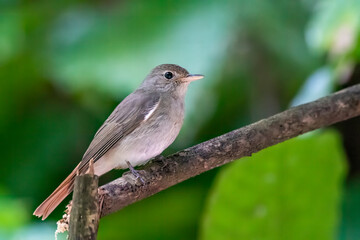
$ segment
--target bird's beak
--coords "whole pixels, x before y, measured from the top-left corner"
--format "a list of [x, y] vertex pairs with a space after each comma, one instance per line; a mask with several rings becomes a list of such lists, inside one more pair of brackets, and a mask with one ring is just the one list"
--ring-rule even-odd
[[201, 79], [205, 76], [204, 75], [198, 74], [190, 74], [186, 77], [182, 79], [186, 82], [190, 82]]

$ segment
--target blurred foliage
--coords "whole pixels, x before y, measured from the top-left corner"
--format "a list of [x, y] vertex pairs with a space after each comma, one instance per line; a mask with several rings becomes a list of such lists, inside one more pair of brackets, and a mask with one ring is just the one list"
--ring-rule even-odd
[[349, 182], [347, 189], [345, 191], [343, 199], [344, 199], [343, 205], [341, 209], [343, 213], [343, 220], [340, 227], [340, 238], [338, 239], [345, 240], [355, 240], [359, 238], [360, 234], [360, 220], [359, 216], [360, 210], [360, 180], [359, 178]]
[[358, 11], [360, 8], [360, 2], [356, 0], [332, 0], [330, 1], [320, 1], [316, 9], [316, 13], [310, 21], [306, 34], [308, 42], [311, 48], [319, 53], [323, 53], [332, 54], [339, 58], [339, 56], [356, 57], [360, 56], [353, 53], [360, 51], [355, 47], [358, 43], [358, 39], [360, 19], [358, 15]]
[[[325, 132], [323, 133], [293, 139], [281, 144], [266, 149], [249, 158], [245, 158], [226, 167], [218, 174], [209, 198], [203, 222], [201, 239], [272, 239], [276, 240], [287, 239], [310, 239], [318, 240], [333, 239], [336, 232], [337, 220], [339, 215], [338, 210], [342, 184], [344, 177], [345, 156], [343, 152], [339, 136], [333, 132]], [[237, 228], [232, 224], [237, 222]]]
[[2, 235], [6, 236], [6, 233], [12, 232], [16, 229], [21, 227], [22, 226], [26, 223], [27, 223], [30, 218], [30, 217], [27, 212], [24, 205], [21, 201], [22, 200], [16, 199], [16, 200], [8, 197], [2, 196], [0, 196], [0, 225], [1, 227], [0, 232], [0, 236], [3, 236]]
[[[55, 228], [54, 221], [59, 219], [66, 201], [44, 222], [31, 217], [32, 211], [64, 178], [78, 163], [97, 129], [116, 105], [140, 83], [151, 68], [162, 63], [175, 63], [183, 66], [191, 72], [205, 74], [206, 78], [191, 85], [186, 100], [187, 110], [184, 127], [175, 143], [165, 151], [165, 155], [232, 130], [295, 105], [310, 101], [329, 93], [349, 82], [349, 77], [360, 62], [359, 16], [360, 6], [358, 0], [274, 1], [251, 0], [199, 1], [152, 0], [128, 1], [55, 1], [51, 0], [29, 1], [0, 0], [0, 132], [2, 159], [0, 171], [0, 208], [0, 239], [51, 239]], [[340, 231], [339, 238], [343, 240], [360, 239], [358, 226], [360, 216], [357, 175], [353, 175], [344, 185], [342, 214], [337, 214], [336, 206], [340, 192], [342, 169], [335, 169], [336, 157], [327, 155], [340, 147], [329, 133], [279, 145], [244, 161], [227, 166], [216, 179], [224, 178], [233, 171], [243, 172], [245, 176], [232, 176], [246, 186], [260, 184], [256, 176], [281, 165], [283, 175], [294, 180], [294, 186], [282, 179], [276, 183], [291, 188], [306, 183], [313, 192], [325, 175], [330, 179], [317, 194], [325, 202], [321, 211], [329, 210], [323, 217], [328, 232]], [[129, 239], [195, 239], [202, 223], [201, 216], [212, 216], [211, 208], [204, 209], [205, 202], [209, 203], [207, 193], [211, 190], [210, 201], [218, 189], [219, 180], [211, 186], [219, 170], [213, 170], [102, 219], [99, 231], [99, 239], [113, 239], [119, 236]], [[319, 217], [313, 209], [318, 204], [315, 198], [304, 199], [294, 194], [295, 199], [285, 198], [284, 191], [273, 188], [264, 196], [264, 185], [257, 185], [246, 193], [247, 198], [241, 195], [233, 198], [244, 200], [263, 195], [266, 203], [276, 204], [277, 198], [284, 197], [295, 212], [300, 211], [305, 226]], [[283, 160], [259, 161], [259, 155], [275, 155], [278, 147], [296, 159], [308, 154], [319, 162], [305, 160], [298, 163], [296, 171]], [[246, 218], [241, 222], [232, 222], [230, 230], [247, 226], [254, 231], [264, 225]], [[268, 217], [274, 218], [273, 224], [299, 226], [290, 219], [283, 219], [269, 213]], [[122, 172], [114, 171], [100, 178], [103, 184], [118, 176]], [[317, 224], [317, 228], [306, 229], [314, 234], [326, 230]], [[322, 151], [329, 165], [323, 168], [313, 164], [324, 161]], [[337, 147], [330, 151], [321, 144], [327, 141]], [[276, 233], [269, 230], [264, 238], [274, 238]], [[253, 209], [250, 205], [243, 207], [249, 215]], [[201, 238], [206, 239], [205, 229], [201, 227]], [[359, 173], [360, 169], [350, 168], [352, 173]], [[349, 137], [343, 140], [346, 149]], [[347, 152], [348, 157], [358, 155]], [[290, 235], [299, 230], [289, 230]], [[360, 161], [354, 157], [348, 161]]]
[[[132, 205], [121, 211], [123, 214], [113, 214], [102, 219], [98, 234], [99, 239], [116, 239], [120, 236], [125, 239], [193, 239], [197, 231], [197, 226], [202, 209], [202, 205], [206, 195], [206, 193], [203, 188], [195, 183], [191, 185], [187, 184], [182, 184], [181, 186], [159, 193], [156, 197], [152, 197], [146, 201]], [[118, 229], [113, 232], [112, 229]]]

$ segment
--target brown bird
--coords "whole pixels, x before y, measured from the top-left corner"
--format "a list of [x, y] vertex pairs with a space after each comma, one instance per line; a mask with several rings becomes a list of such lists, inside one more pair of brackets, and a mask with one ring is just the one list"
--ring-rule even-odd
[[183, 122], [184, 112], [184, 100], [187, 89], [190, 82], [203, 78], [203, 75], [191, 74], [185, 69], [177, 65], [171, 64], [165, 64], [155, 67], [136, 90], [128, 96], [119, 104], [97, 132], [84, 155], [82, 160], [70, 174], [40, 206], [32, 213], [44, 220], [73, 190], [76, 173], [83, 174], [89, 170], [89, 163], [92, 158], [94, 162], [94, 174], [100, 176], [115, 168], [120, 169], [130, 168], [134, 175], [139, 177], [138, 173], [133, 169], [133, 166], [143, 165], [152, 158], [158, 155], [174, 141], [180, 130]]

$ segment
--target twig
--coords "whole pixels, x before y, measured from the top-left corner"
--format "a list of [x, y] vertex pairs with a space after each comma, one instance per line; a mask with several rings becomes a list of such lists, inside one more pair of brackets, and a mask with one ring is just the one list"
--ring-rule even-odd
[[94, 175], [93, 164], [93, 160], [90, 160], [89, 173], [82, 175], [76, 176], [75, 180], [73, 198], [72, 202], [70, 218], [69, 227], [69, 240], [95, 240], [97, 235], [99, 219], [98, 180], [98, 176]]

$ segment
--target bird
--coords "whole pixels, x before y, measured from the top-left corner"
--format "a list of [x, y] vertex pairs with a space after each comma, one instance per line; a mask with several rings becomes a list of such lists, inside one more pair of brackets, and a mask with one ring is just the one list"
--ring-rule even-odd
[[94, 137], [80, 162], [70, 174], [36, 209], [33, 214], [45, 220], [54, 209], [73, 191], [75, 178], [79, 174], [84, 174], [88, 172], [90, 162], [93, 162], [94, 174], [100, 176], [108, 172], [113, 169], [125, 169], [129, 168], [134, 175], [142, 180], [134, 167], [146, 164], [151, 159], [161, 154], [175, 139], [178, 135], [182, 126], [184, 117], [184, 101], [188, 86], [192, 82], [203, 78], [204, 76], [200, 74], [190, 74], [186, 69], [174, 64], [162, 64], [154, 68], [145, 78], [138, 88], [130, 94], [117, 106], [95, 134]]

